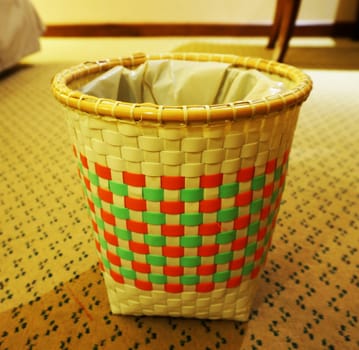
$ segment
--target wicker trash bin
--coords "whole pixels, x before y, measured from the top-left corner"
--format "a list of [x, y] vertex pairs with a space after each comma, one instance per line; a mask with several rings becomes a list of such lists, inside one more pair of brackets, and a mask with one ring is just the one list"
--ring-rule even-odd
[[[228, 55], [171, 53], [159, 55], [142, 55], [84, 63], [58, 73], [51, 82], [54, 96], [64, 105], [73, 140], [74, 150], [92, 224], [95, 243], [112, 313], [138, 315], [155, 315], [247, 321], [270, 245], [283, 191], [288, 164], [288, 158], [301, 104], [307, 99], [312, 87], [311, 79], [297, 68], [268, 60]], [[288, 90], [253, 100], [211, 105], [159, 105], [151, 103], [132, 103], [87, 95], [79, 91], [80, 86], [116, 66], [135, 68], [146, 61], [162, 59], [205, 62], [212, 61], [225, 62], [244, 69], [254, 69], [280, 80], [288, 82]]]

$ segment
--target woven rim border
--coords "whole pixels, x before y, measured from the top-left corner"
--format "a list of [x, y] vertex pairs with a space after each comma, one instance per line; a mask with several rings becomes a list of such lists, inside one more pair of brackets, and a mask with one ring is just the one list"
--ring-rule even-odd
[[[289, 65], [259, 58], [218, 54], [194, 53], [170, 53], [154, 55], [148, 55], [142, 53], [124, 57], [101, 60], [94, 62], [86, 62], [62, 71], [55, 75], [52, 81], [52, 90], [55, 98], [64, 104], [77, 110], [101, 116], [105, 116], [134, 121], [173, 122], [187, 123], [192, 122], [204, 122], [230, 120], [253, 117], [259, 115], [264, 115], [274, 112], [278, 112], [293, 106], [302, 104], [307, 98], [312, 88], [312, 82], [309, 76], [299, 69]], [[84, 94], [79, 91], [69, 88], [70, 83], [86, 76], [106, 71], [116, 66], [135, 67], [143, 63], [147, 60], [158, 60], [165, 59], [200, 61], [212, 61], [228, 63], [236, 67], [241, 67], [247, 69], [253, 69], [286, 78], [293, 83], [293, 87], [279, 94], [275, 94], [254, 100], [242, 101], [236, 101], [226, 104], [204, 105], [184, 105], [178, 106], [158, 105], [150, 103], [131, 103], [102, 98]]]

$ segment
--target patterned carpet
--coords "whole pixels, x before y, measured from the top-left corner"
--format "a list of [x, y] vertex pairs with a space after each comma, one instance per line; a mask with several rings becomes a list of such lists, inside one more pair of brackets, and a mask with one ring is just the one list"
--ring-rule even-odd
[[[112, 315], [109, 309], [105, 287], [99, 270], [89, 222], [61, 109], [51, 95], [50, 80], [57, 71], [79, 62], [81, 46], [80, 42], [74, 57], [59, 57], [58, 52], [45, 52], [1, 76], [0, 83], [0, 349], [130, 349], [202, 349], [281, 350], [287, 349], [326, 350], [359, 349], [359, 137], [359, 105], [357, 96], [359, 72], [353, 57], [358, 57], [358, 48], [343, 47], [328, 49], [303, 49], [305, 55], [297, 57], [300, 47], [290, 50], [287, 62], [304, 68], [314, 81], [314, 89], [308, 101], [303, 105], [290, 158], [286, 188], [273, 242], [249, 322], [217, 321]], [[151, 47], [155, 50], [165, 45], [164, 41]], [[261, 55], [257, 49], [252, 55]]]

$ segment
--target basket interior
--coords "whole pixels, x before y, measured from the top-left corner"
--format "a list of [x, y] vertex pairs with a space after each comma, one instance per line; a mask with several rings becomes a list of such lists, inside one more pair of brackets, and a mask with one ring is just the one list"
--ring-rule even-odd
[[207, 105], [226, 104], [239, 101], [253, 100], [285, 92], [292, 87], [293, 83], [287, 78], [256, 70], [237, 67], [232, 64], [220, 62], [206, 62], [175, 60], [166, 59], [164, 60], [149, 60], [135, 67], [116, 66], [93, 77], [89, 76], [85, 83], [77, 87], [83, 93], [97, 97], [132, 103], [153, 103], [159, 105]]

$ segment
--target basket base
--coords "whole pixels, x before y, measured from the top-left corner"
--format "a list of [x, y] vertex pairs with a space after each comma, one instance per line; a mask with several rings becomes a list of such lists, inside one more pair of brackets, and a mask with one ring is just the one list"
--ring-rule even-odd
[[172, 293], [168, 293], [164, 291], [147, 291], [141, 290], [133, 286], [121, 284], [114, 281], [111, 276], [104, 272], [103, 275], [106, 287], [111, 310], [113, 314], [132, 315], [162, 316], [194, 318], [207, 319], [226, 319], [240, 321], [247, 321], [256, 292], [258, 283], [257, 279], [242, 282], [240, 286], [236, 288], [216, 290], [205, 293], [192, 292]]

